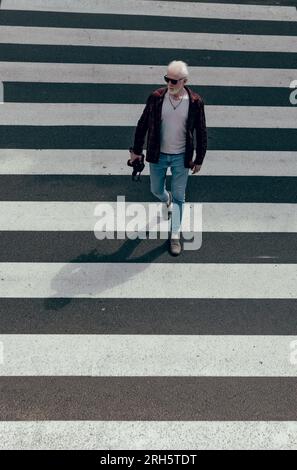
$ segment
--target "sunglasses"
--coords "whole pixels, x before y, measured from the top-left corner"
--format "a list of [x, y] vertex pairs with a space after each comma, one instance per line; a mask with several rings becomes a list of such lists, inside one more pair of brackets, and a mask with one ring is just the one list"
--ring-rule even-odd
[[185, 78], [187, 77], [185, 77], [178, 79], [172, 79], [168, 77], [165, 74], [164, 79], [168, 84], [170, 82], [175, 85], [176, 84], [181, 80]]

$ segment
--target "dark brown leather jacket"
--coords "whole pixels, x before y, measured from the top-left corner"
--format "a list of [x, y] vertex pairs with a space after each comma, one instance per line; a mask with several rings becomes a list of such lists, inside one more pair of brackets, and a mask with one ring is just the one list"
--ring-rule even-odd
[[[147, 100], [146, 105], [136, 127], [133, 149], [134, 153], [139, 155], [142, 153], [146, 135], [147, 133], [146, 161], [154, 163], [159, 161], [160, 147], [160, 134], [162, 106], [165, 94], [168, 90], [166, 86], [157, 89], [150, 94]], [[189, 109], [186, 127], [186, 144], [184, 166], [190, 168], [190, 163], [192, 160], [194, 152], [194, 130], [196, 131], [195, 164], [202, 164], [207, 148], [207, 133], [203, 99], [199, 94], [194, 92], [186, 85], [184, 86], [189, 95]]]

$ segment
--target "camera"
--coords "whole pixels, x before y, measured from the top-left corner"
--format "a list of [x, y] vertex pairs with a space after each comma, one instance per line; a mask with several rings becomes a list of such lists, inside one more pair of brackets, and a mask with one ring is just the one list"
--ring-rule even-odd
[[[141, 159], [136, 159], [132, 162], [129, 158], [127, 161], [127, 165], [133, 168], [132, 176], [132, 180], [135, 181], [140, 181], [140, 174], [143, 170], [145, 166], [144, 161], [144, 155], [142, 152], [141, 157]], [[133, 152], [133, 148], [131, 146], [129, 150], [131, 154]]]

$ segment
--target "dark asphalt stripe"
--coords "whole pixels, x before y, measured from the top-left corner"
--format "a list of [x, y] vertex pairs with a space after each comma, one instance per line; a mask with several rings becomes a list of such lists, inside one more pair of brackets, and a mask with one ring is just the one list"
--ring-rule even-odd
[[[54, 126], [6, 125], [0, 125], [0, 148], [41, 149], [129, 149], [134, 140], [135, 126], [90, 126], [76, 125]], [[297, 151], [297, 129], [269, 128], [208, 127], [208, 150], [238, 150]]]
[[1, 231], [0, 236], [0, 262], [58, 262], [116, 263], [120, 262], [131, 263], [219, 263], [263, 264], [278, 263], [297, 263], [296, 233], [224, 233], [202, 232], [202, 247], [198, 250], [184, 250], [182, 257], [172, 257], [168, 252], [167, 240], [162, 239], [156, 240], [148, 239], [148, 234], [145, 240], [138, 239], [134, 240], [127, 239], [121, 240], [97, 240], [93, 232], [45, 232], [23, 231]]
[[134, 334], [159, 335], [297, 335], [297, 299], [127, 299], [115, 298], [111, 299], [83, 298], [0, 298], [0, 334], [115, 334], [130, 335]]
[[171, 61], [173, 57], [180, 57], [192, 66], [225, 67], [233, 67], [268, 68], [294, 69], [296, 66], [296, 53], [290, 52], [270, 52], [224, 51], [210, 50], [146, 48], [136, 47], [131, 48], [123, 47], [74, 46], [56, 45], [18, 44], [1, 44], [0, 53], [0, 61], [25, 62], [60, 63], [130, 64], [137, 65], [158, 65], [163, 66]]
[[[33, 103], [37, 102], [66, 103], [125, 103], [134, 104], [145, 103], [148, 96], [152, 90], [160, 87], [160, 84], [141, 85], [133, 84], [115, 84], [71, 83], [10, 82], [4, 82], [4, 102], [26, 102]], [[202, 95], [206, 105], [228, 105], [251, 106], [290, 106], [289, 99], [290, 92], [289, 88], [269, 87], [229, 86], [197, 86], [193, 85], [190, 89]]]
[[279, 21], [249, 20], [206, 18], [186, 18], [166, 16], [140, 15], [125, 15], [63, 12], [31, 11], [1, 10], [0, 19], [0, 25], [11, 26], [22, 26], [47, 27], [97, 29], [107, 29], [164, 31], [195, 32], [237, 34], [270, 35], [297, 35], [297, 25], [295, 21]]
[[297, 391], [297, 378], [280, 377], [233, 377], [229, 378], [221, 377], [0, 377], [1, 396], [0, 401], [0, 421], [71, 420], [103, 420], [113, 421], [118, 420], [129, 421], [133, 420], [158, 421], [244, 421], [293, 421], [297, 419], [296, 395]]
[[[116, 201], [118, 195], [124, 195], [126, 201], [137, 202], [145, 201], [154, 202], [160, 201], [150, 192], [150, 175], [142, 176], [141, 182], [133, 182], [129, 175], [118, 175], [114, 176], [100, 175], [0, 175], [0, 200], [5, 201]], [[297, 199], [296, 183], [297, 177], [230, 176], [199, 176], [191, 177], [191, 173], [187, 185], [186, 200], [190, 202], [221, 202], [296, 203]], [[167, 175], [169, 184], [172, 176]]]

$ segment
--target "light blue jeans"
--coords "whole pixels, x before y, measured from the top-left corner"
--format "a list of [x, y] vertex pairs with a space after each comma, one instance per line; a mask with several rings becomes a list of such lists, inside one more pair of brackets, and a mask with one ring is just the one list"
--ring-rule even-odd
[[162, 202], [168, 202], [169, 194], [166, 188], [166, 180], [167, 168], [171, 166], [172, 180], [171, 187], [173, 207], [172, 208], [171, 231], [172, 234], [177, 234], [179, 230], [182, 219], [184, 202], [185, 202], [185, 193], [190, 168], [184, 168], [184, 153], [176, 154], [168, 154], [160, 152], [160, 157], [157, 163], [150, 163], [150, 178], [151, 192]]

